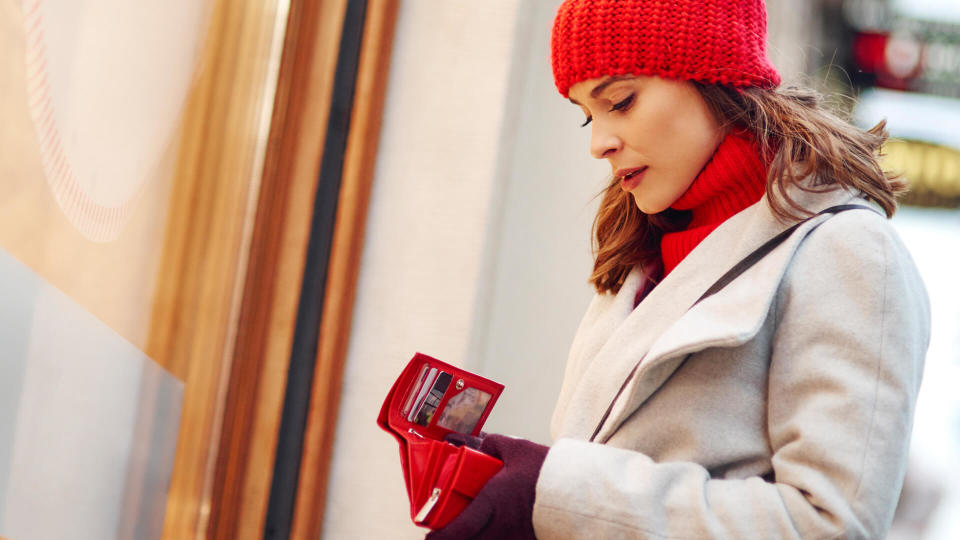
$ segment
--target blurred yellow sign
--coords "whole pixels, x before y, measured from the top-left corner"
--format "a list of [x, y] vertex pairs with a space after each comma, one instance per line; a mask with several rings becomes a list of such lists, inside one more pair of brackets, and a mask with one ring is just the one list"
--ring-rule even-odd
[[945, 198], [960, 198], [960, 150], [945, 146], [916, 141], [893, 139], [884, 144], [884, 157], [882, 162], [884, 169], [899, 173], [910, 183], [911, 191], [928, 193]]

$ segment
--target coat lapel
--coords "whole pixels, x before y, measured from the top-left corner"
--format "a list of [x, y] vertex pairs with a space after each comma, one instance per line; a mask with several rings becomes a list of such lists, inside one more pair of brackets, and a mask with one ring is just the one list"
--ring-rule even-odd
[[[703, 292], [731, 267], [761, 244], [789, 226], [775, 219], [765, 199], [731, 218], [709, 236], [632, 311], [626, 311], [623, 304], [631, 301], [643, 278], [636, 269], [610, 305], [615, 308], [596, 318], [608, 330], [591, 336], [591, 328], [580, 328], [575, 344], [602, 340], [602, 345], [572, 349], [571, 356], [594, 353], [592, 360], [586, 362], [571, 402], [594, 405], [576, 414], [571, 428], [587, 436], [591, 434], [632, 369], [641, 362], [635, 374], [614, 405], [596, 440], [604, 441], [671, 376], [689, 354], [710, 347], [735, 347], [754, 337], [764, 321], [771, 302], [792, 256], [803, 237], [827, 216], [812, 220], [794, 233], [788, 240], [716, 295], [689, 309]], [[792, 193], [793, 198], [814, 212], [832, 205], [851, 201], [853, 194], [837, 190], [826, 193]]]

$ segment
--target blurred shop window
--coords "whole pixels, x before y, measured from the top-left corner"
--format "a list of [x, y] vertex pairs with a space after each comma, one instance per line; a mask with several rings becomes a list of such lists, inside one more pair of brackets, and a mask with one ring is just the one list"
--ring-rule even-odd
[[889, 538], [940, 540], [956, 539], [960, 530], [960, 467], [956, 458], [960, 453], [960, 396], [954, 386], [960, 378], [960, 288], [956, 280], [960, 263], [960, 213], [953, 209], [911, 206], [902, 206], [892, 221], [908, 247], [924, 279], [930, 299], [932, 315], [932, 333], [914, 424], [910, 461], [893, 532]]
[[[116, 531], [119, 538], [160, 538], [195, 538], [206, 526], [221, 502], [213, 481], [227, 409], [224, 405], [235, 355], [239, 324], [260, 190], [274, 185], [263, 179], [289, 0], [0, 0], [0, 255], [23, 266], [42, 286], [60, 291], [72, 304], [113, 333], [101, 340], [78, 324], [33, 325], [0, 341], [0, 535], [18, 538], [111, 538], [101, 529], [71, 527], [67, 514]], [[140, 465], [131, 466], [129, 487], [121, 482], [125, 456], [135, 463], [143, 453], [125, 451], [126, 441], [145, 441], [150, 450], [176, 443], [173, 470], [157, 476], [134, 474]], [[173, 411], [146, 380], [104, 368], [104, 361], [120, 358], [123, 370], [146, 364], [182, 383], [183, 406]], [[32, 321], [25, 313], [50, 321], [64, 302], [31, 312], [33, 304], [0, 294], [0, 320]], [[160, 438], [151, 438], [151, 422], [140, 421], [139, 411], [160, 411], [183, 420]], [[141, 493], [162, 491], [148, 531], [141, 527], [136, 509], [153, 501]], [[28, 336], [45, 354], [8, 345]], [[73, 444], [90, 425], [108, 426], [101, 431], [89, 430], [90, 445]], [[104, 344], [123, 342], [132, 348], [112, 357]], [[117, 508], [123, 518], [117, 528], [101, 517]], [[28, 514], [21, 508], [32, 500], [17, 493], [44, 500]], [[8, 290], [28, 281], [10, 281], [10, 271], [0, 273]], [[134, 422], [130, 430], [114, 419], [121, 416]], [[75, 407], [73, 401], [98, 404], [98, 408]], [[74, 534], [42, 533], [67, 528]]]
[[911, 188], [893, 222], [911, 252], [926, 283], [931, 302], [932, 333], [921, 393], [918, 401], [908, 470], [890, 538], [940, 540], [960, 538], [960, 429], [960, 394], [952, 387], [960, 377], [960, 235], [960, 31], [960, 3], [956, 0], [823, 0], [819, 2], [822, 65], [810, 65], [811, 73], [821, 74], [829, 87], [858, 97], [851, 112], [854, 121], [866, 129], [885, 119], [892, 137], [884, 147], [884, 168], [902, 174]]

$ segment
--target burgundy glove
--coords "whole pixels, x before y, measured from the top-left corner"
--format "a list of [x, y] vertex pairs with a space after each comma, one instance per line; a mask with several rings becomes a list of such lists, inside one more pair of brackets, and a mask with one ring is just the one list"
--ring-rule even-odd
[[490, 479], [477, 496], [458, 517], [445, 527], [427, 534], [426, 540], [526, 540], [535, 538], [532, 521], [536, 482], [549, 448], [529, 441], [490, 433], [482, 439], [479, 450], [501, 460], [504, 464], [502, 469]]
[[479, 451], [484, 437], [488, 434], [480, 431], [479, 436], [474, 436], [457, 432], [451, 432], [443, 440], [456, 446], [466, 446]]

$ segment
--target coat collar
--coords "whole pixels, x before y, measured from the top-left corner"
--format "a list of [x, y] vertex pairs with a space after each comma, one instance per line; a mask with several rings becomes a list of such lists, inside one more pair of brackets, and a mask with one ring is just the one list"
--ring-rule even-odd
[[[636, 373], [615, 404], [596, 440], [604, 441], [671, 376], [688, 354], [710, 347], [732, 347], [745, 343], [759, 331], [787, 266], [801, 239], [828, 216], [816, 218], [803, 225], [780, 246], [719, 293], [690, 309], [703, 292], [731, 267], [757, 247], [789, 226], [775, 217], [767, 197], [728, 220], [704, 240], [633, 310], [632, 300], [645, 279], [638, 268], [632, 271], [619, 292], [613, 297], [601, 298], [590, 310], [598, 310], [595, 323], [580, 328], [571, 353], [571, 362], [581, 362], [584, 367], [572, 401], [584, 404], [593, 402], [595, 410], [581, 411], [591, 433], [632, 369], [640, 362]], [[837, 189], [827, 192], [790, 191], [790, 197], [814, 213], [833, 205], [849, 202], [857, 195], [848, 191]], [[577, 393], [587, 393], [600, 399], [578, 399]], [[581, 356], [593, 354], [592, 360]]]

